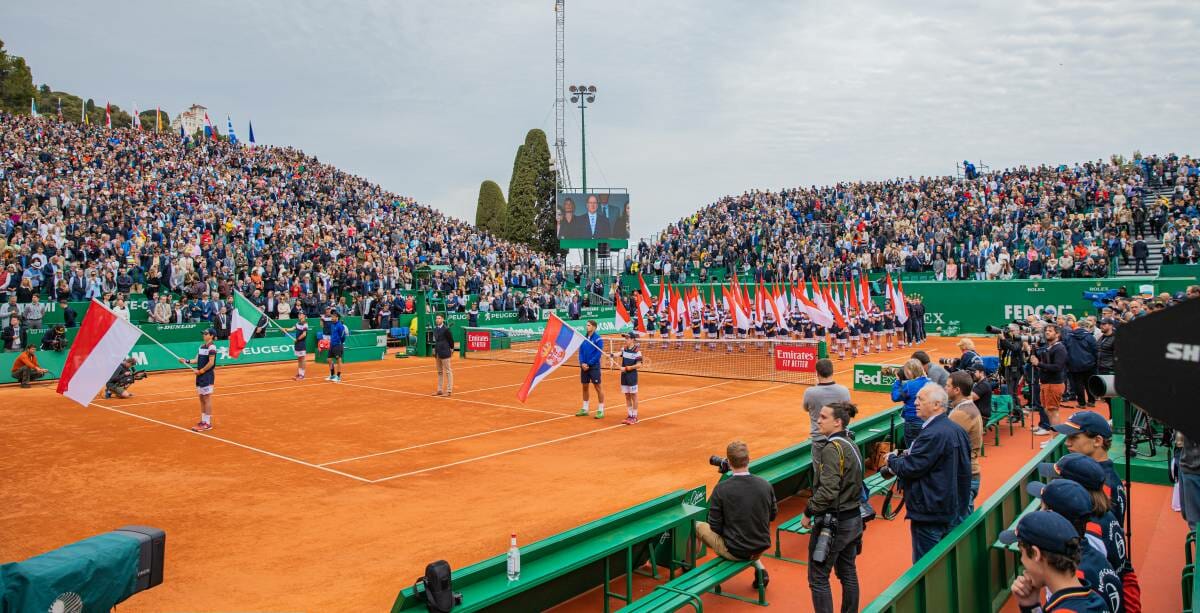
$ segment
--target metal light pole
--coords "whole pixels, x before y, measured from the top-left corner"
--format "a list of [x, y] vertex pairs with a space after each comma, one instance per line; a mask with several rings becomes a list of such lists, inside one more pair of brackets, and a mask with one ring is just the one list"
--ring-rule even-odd
[[592, 85], [573, 85], [568, 88], [571, 95], [570, 101], [573, 103], [578, 103], [581, 114], [581, 153], [582, 163], [581, 167], [582, 177], [582, 191], [586, 194], [587, 188], [586, 157], [586, 130], [585, 119], [587, 103], [594, 103], [597, 90], [596, 86]]

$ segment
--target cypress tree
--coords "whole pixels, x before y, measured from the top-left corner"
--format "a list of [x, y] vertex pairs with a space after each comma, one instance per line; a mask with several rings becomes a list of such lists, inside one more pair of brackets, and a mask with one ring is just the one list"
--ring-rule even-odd
[[514, 161], [513, 173], [511, 178], [503, 234], [505, 238], [528, 245], [534, 242], [535, 229], [534, 225], [535, 211], [535, 186], [537, 172], [530, 148], [522, 145], [518, 148]]
[[478, 198], [476, 216], [476, 227], [483, 229], [497, 235], [502, 226], [497, 224], [503, 224], [505, 204], [504, 197], [500, 187], [495, 181], [485, 180], [481, 184]]

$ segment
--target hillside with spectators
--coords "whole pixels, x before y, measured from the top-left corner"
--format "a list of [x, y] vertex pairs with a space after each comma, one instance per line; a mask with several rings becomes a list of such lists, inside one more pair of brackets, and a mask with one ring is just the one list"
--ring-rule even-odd
[[[0, 204], [5, 214], [0, 226], [0, 299], [27, 303], [37, 294], [42, 301], [102, 299], [112, 304], [132, 293], [154, 297], [171, 292], [177, 309], [193, 310], [197, 299], [227, 299], [235, 288], [266, 303], [315, 315], [330, 305], [348, 314], [377, 315], [380, 310], [409, 308], [397, 290], [414, 288], [414, 272], [423, 265], [433, 266], [433, 287], [451, 295], [451, 308], [465, 308], [466, 294], [481, 295], [481, 308], [515, 310], [527, 300], [543, 307], [574, 298], [564, 289], [564, 274], [560, 261], [487, 233], [289, 147], [255, 147], [128, 128], [109, 129], [59, 122], [52, 118], [0, 113]], [[210, 318], [208, 313], [185, 313], [185, 320]]]
[[643, 240], [625, 263], [626, 272], [644, 271], [681, 279], [694, 272], [707, 279], [714, 270], [753, 276], [769, 282], [812, 278], [845, 280], [862, 271], [924, 273], [941, 280], [1100, 277], [1109, 275], [1110, 265], [1140, 256], [1139, 240], [1152, 235], [1161, 240], [1164, 263], [1196, 263], [1200, 257], [1200, 216], [1197, 211], [1199, 169], [1195, 158], [1171, 154], [1054, 166], [1021, 167], [992, 172], [968, 172], [963, 176], [924, 177], [794, 188], [776, 191], [756, 190], [724, 197], [668, 227], [652, 240]]

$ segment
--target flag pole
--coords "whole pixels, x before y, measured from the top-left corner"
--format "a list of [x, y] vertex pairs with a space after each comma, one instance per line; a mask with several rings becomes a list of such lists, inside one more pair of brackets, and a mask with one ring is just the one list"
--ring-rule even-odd
[[[171, 350], [141, 328], [127, 321], [142, 335], [149, 339], [168, 353], [179, 360], [183, 360], [183, 358]], [[119, 317], [106, 305], [95, 297], [91, 301], [107, 311], [115, 317]], [[191, 370], [196, 371], [190, 364], [184, 363], [184, 365]]]
[[[286, 336], [295, 342], [296, 338], [283, 327], [274, 320], [264, 311], [259, 312], [267, 319], [269, 323], [273, 325], [281, 331]], [[238, 290], [234, 289], [235, 293], [240, 296], [249, 303], [254, 304], [247, 297]], [[257, 305], [254, 305], [257, 310]]]
[[[611, 366], [615, 367], [615, 358], [608, 352], [607, 352], [593, 341], [586, 335], [581, 334], [586, 342], [587, 342], [597, 349], [604, 356], [609, 358]], [[561, 324], [571, 327], [567, 323], [559, 318], [556, 313], [551, 313], [551, 317], [559, 320]]]

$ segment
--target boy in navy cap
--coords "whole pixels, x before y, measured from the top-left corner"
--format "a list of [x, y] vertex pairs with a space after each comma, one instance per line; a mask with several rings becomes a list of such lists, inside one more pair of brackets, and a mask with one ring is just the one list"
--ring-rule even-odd
[[[1017, 543], [1024, 574], [1014, 580], [1011, 589], [1022, 613], [1034, 613], [1038, 612], [1109, 613], [1109, 608], [1099, 594], [1081, 582], [1076, 573], [1081, 556], [1081, 543], [1075, 529], [1067, 519], [1052, 511], [1035, 511], [1021, 518], [1015, 529], [1001, 532], [998, 539], [1005, 544]], [[1045, 604], [1039, 607], [1041, 588], [1050, 593]]]
[[1122, 582], [1107, 558], [1107, 549], [1099, 537], [1089, 532], [1089, 521], [1092, 516], [1092, 496], [1081, 484], [1065, 479], [1058, 479], [1047, 484], [1032, 482], [1026, 488], [1031, 495], [1041, 498], [1043, 509], [1055, 512], [1068, 520], [1081, 540], [1081, 555], [1078, 569], [1081, 575], [1094, 590], [1102, 596], [1112, 613], [1124, 613]]
[[1070, 453], [1063, 457], [1055, 464], [1043, 464], [1038, 468], [1043, 476], [1051, 478], [1061, 477], [1079, 484], [1088, 492], [1092, 500], [1092, 516], [1086, 527], [1088, 533], [1102, 542], [1110, 564], [1119, 574], [1123, 588], [1123, 599], [1127, 610], [1134, 611], [1140, 610], [1140, 585], [1136, 574], [1133, 569], [1125, 542], [1124, 531], [1120, 523], [1112, 513], [1110, 499], [1105, 490], [1105, 471], [1096, 460], [1079, 453]]
[[1109, 495], [1113, 514], [1124, 528], [1126, 519], [1125, 514], [1127, 495], [1124, 487], [1115, 470], [1114, 464], [1107, 454], [1112, 445], [1113, 431], [1108, 421], [1095, 411], [1078, 411], [1064, 422], [1053, 427], [1056, 432], [1067, 436], [1066, 446], [1069, 451], [1091, 457], [1105, 470], [1105, 493]]

